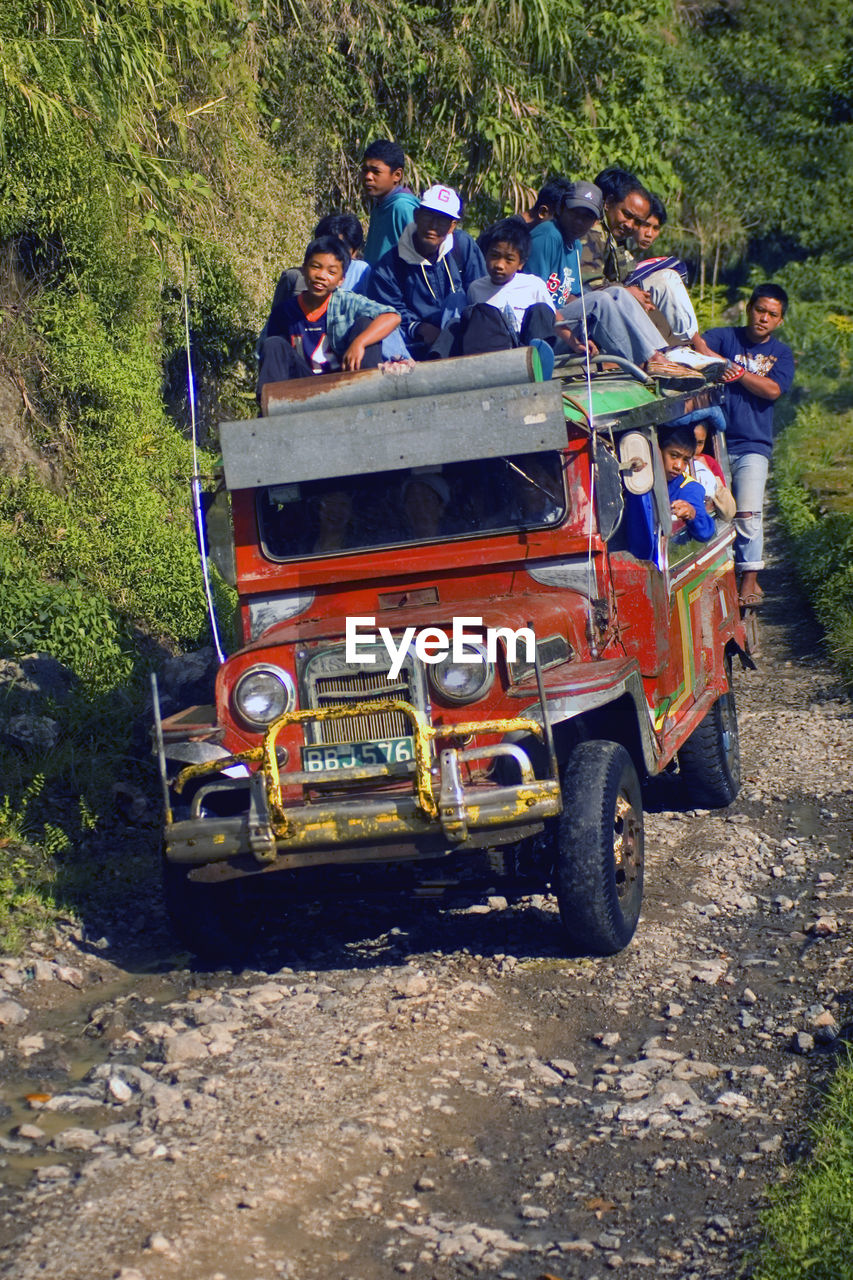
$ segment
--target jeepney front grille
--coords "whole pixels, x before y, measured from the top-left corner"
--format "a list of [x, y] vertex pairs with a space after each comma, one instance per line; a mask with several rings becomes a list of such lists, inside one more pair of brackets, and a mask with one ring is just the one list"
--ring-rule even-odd
[[[388, 671], [362, 670], [317, 677], [312, 683], [312, 705], [317, 708], [385, 700], [393, 697], [411, 702], [410, 671], [404, 667], [396, 678], [392, 679]], [[409, 736], [412, 731], [411, 722], [401, 712], [380, 712], [380, 713], [316, 722], [317, 741], [324, 744], [364, 742]]]

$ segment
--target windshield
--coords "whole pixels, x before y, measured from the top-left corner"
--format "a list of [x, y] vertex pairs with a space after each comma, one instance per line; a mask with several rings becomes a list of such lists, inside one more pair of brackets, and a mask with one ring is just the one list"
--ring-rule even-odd
[[555, 451], [450, 464], [443, 467], [416, 468], [354, 477], [276, 485], [258, 491], [257, 506], [262, 549], [268, 557], [278, 560], [466, 537], [481, 534], [532, 529], [561, 524], [568, 513], [562, 455]]

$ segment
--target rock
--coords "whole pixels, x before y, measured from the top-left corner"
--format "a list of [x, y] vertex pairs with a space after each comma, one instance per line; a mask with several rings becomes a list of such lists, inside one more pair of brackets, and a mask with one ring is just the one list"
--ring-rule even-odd
[[172, 1252], [173, 1246], [166, 1236], [160, 1233], [153, 1233], [146, 1242], [145, 1247], [146, 1249], [159, 1254], [167, 1254]]
[[733, 1091], [727, 1091], [718, 1096], [716, 1101], [716, 1105], [727, 1110], [748, 1109], [752, 1106], [749, 1100], [744, 1094]]
[[678, 1003], [670, 1002], [665, 1007], [663, 1011], [665, 1017], [669, 1019], [676, 1019], [680, 1017], [684, 1014], [684, 1007]]
[[393, 990], [397, 996], [407, 999], [422, 996], [430, 989], [430, 981], [420, 972], [415, 972], [408, 976], [404, 976], [395, 980], [393, 984]]
[[538, 1060], [534, 1059], [529, 1065], [530, 1072], [536, 1079], [545, 1084], [553, 1086], [559, 1086], [564, 1084], [564, 1078], [560, 1073], [544, 1063]]
[[430, 1191], [435, 1190], [436, 1184], [434, 1180], [428, 1176], [422, 1175], [416, 1181], [414, 1185], [416, 1191]]
[[60, 727], [57, 721], [47, 716], [41, 715], [15, 714], [0, 722], [0, 737], [4, 738], [14, 747], [43, 754], [49, 752], [57, 745], [60, 735]]
[[577, 1078], [578, 1072], [575, 1063], [570, 1060], [553, 1058], [549, 1060], [548, 1065], [565, 1077], [570, 1078]]
[[46, 1047], [46, 1042], [44, 1036], [40, 1034], [35, 1034], [21, 1037], [18, 1041], [16, 1046], [18, 1050], [24, 1057], [28, 1057], [43, 1051]]
[[0, 1026], [11, 1026], [18, 1025], [26, 1021], [29, 1012], [18, 1002], [10, 998], [0, 999]]
[[524, 1220], [533, 1221], [538, 1221], [546, 1219], [550, 1216], [550, 1211], [542, 1207], [528, 1205], [524, 1205], [520, 1211], [520, 1215]]
[[606, 1048], [614, 1048], [620, 1041], [622, 1036], [617, 1032], [600, 1032], [593, 1035], [593, 1040], [597, 1043]]
[[613, 1233], [603, 1232], [598, 1236], [597, 1243], [601, 1249], [608, 1250], [618, 1249], [621, 1245], [621, 1237]]
[[130, 1101], [133, 1095], [133, 1090], [120, 1076], [111, 1076], [108, 1082], [108, 1091], [117, 1102], [124, 1104]]
[[99, 1136], [90, 1130], [72, 1127], [61, 1132], [54, 1137], [50, 1146], [59, 1151], [87, 1151], [98, 1145], [100, 1141]]
[[813, 1051], [815, 1044], [815, 1038], [809, 1033], [801, 1031], [797, 1031], [793, 1037], [790, 1046], [795, 1053], [806, 1055]]
[[747, 986], [743, 991], [741, 997], [742, 1003], [752, 1006], [756, 1004], [758, 1000], [758, 998], [754, 992]]
[[591, 1240], [581, 1238], [573, 1241], [562, 1241], [557, 1244], [557, 1248], [564, 1254], [580, 1254], [584, 1256], [591, 1256], [595, 1251], [595, 1246]]
[[494, 895], [487, 898], [487, 904], [491, 911], [504, 911], [508, 909], [508, 902], [505, 896]]
[[839, 927], [838, 921], [835, 916], [825, 915], [818, 918], [806, 926], [806, 932], [817, 937], [823, 937], [832, 936], [838, 933]]
[[728, 965], [723, 961], [707, 961], [692, 972], [691, 976], [692, 980], [698, 982], [710, 985], [716, 985], [724, 976], [727, 972]]
[[165, 1060], [168, 1064], [175, 1065], [193, 1061], [208, 1056], [208, 1047], [200, 1031], [187, 1031], [176, 1035], [164, 1042], [164, 1054]]
[[198, 650], [174, 656], [164, 661], [160, 678], [165, 691], [181, 703], [193, 703], [202, 704], [213, 700], [213, 682], [216, 671], [216, 662], [213, 648], [208, 646]]
[[8, 692], [51, 699], [60, 703], [67, 701], [76, 679], [73, 673], [58, 660], [46, 654], [34, 653], [15, 660], [0, 660], [0, 688], [4, 695]]
[[80, 970], [69, 966], [57, 965], [55, 968], [56, 977], [61, 981], [78, 989], [82, 988], [84, 984], [83, 976]]
[[45, 1131], [36, 1125], [28, 1123], [23, 1123], [16, 1128], [14, 1132], [21, 1138], [27, 1141], [39, 1141], [47, 1136]]

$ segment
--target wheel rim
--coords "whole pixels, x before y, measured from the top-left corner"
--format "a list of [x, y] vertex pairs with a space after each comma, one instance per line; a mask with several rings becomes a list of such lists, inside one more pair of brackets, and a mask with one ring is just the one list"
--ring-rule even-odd
[[739, 764], [739, 746], [737, 722], [734, 700], [730, 694], [726, 694], [719, 700], [720, 726], [720, 738], [725, 756], [726, 764], [730, 776], [734, 779], [738, 779], [740, 771]]
[[621, 791], [616, 802], [614, 817], [614, 838], [613, 843], [615, 882], [618, 899], [622, 902], [630, 896], [643, 868], [643, 837], [642, 818], [628, 796]]

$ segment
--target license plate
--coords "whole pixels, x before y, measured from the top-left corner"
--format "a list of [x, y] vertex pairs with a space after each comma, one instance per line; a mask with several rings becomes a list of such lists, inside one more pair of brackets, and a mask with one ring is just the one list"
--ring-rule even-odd
[[348, 744], [314, 745], [302, 748], [303, 771], [311, 772], [332, 772], [370, 765], [381, 765], [405, 762], [414, 759], [414, 741], [412, 736]]

